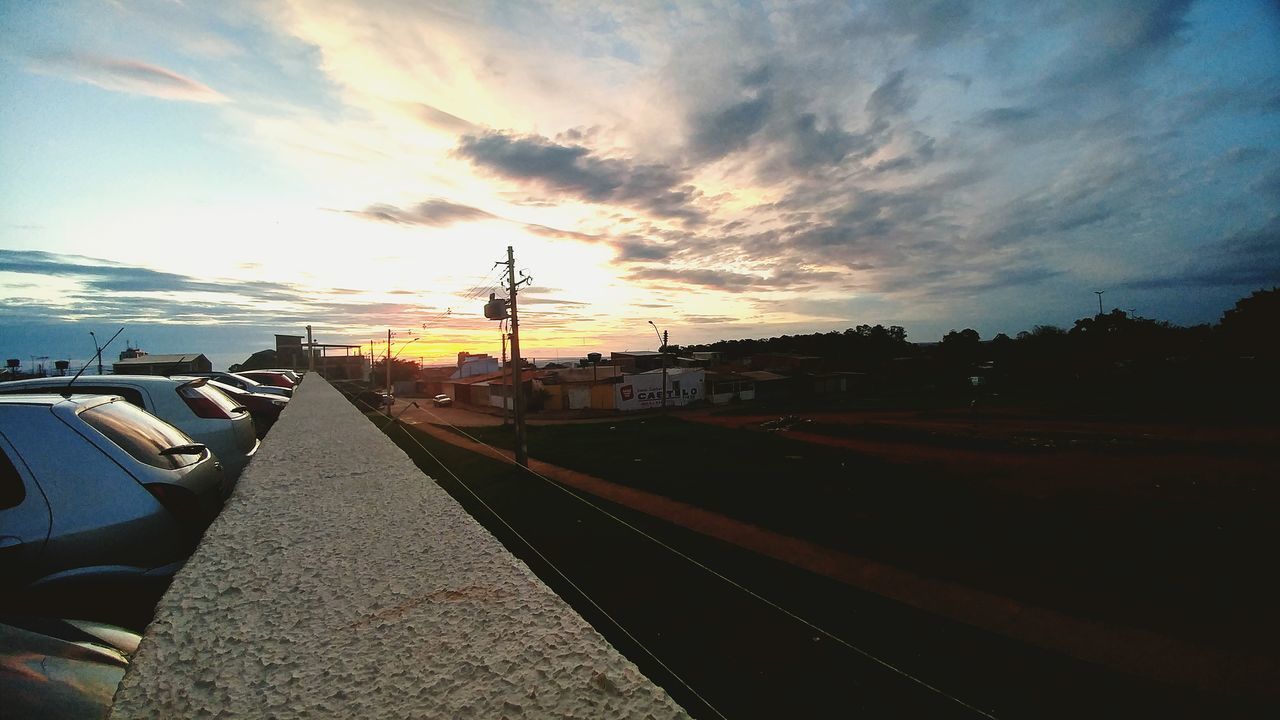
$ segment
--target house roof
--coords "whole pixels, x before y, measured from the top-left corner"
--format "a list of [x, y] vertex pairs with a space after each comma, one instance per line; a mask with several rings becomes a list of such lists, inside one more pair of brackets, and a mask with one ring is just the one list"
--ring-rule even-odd
[[[667, 375], [677, 375], [698, 372], [706, 372], [706, 368], [696, 367], [668, 367], [666, 370]], [[661, 367], [656, 369], [648, 370], [637, 374], [660, 374], [664, 371]]]
[[765, 371], [745, 371], [739, 374], [745, 377], [758, 381], [766, 381], [787, 379], [787, 376]]
[[207, 362], [207, 358], [202, 354], [198, 353], [190, 353], [186, 354], [152, 354], [115, 361], [112, 365], [133, 365], [172, 364], [184, 362], [194, 362], [202, 358]]

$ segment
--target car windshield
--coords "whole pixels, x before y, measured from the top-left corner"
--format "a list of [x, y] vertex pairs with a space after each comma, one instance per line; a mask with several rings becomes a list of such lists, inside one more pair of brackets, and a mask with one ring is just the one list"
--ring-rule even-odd
[[127, 402], [114, 401], [86, 409], [79, 416], [87, 423], [139, 461], [152, 466], [164, 469], [177, 469], [196, 462], [201, 458], [200, 454], [160, 454], [164, 449], [192, 443], [191, 439], [181, 431]]

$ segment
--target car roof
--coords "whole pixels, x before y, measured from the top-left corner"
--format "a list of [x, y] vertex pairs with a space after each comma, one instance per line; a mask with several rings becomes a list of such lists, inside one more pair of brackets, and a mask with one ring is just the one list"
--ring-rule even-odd
[[33, 405], [38, 406], [52, 406], [63, 402], [67, 402], [88, 407], [96, 406], [102, 402], [109, 402], [115, 396], [98, 394], [72, 394], [66, 396], [54, 393], [34, 393], [24, 394], [0, 395], [0, 405], [7, 406]]
[[[111, 374], [113, 375], [82, 375], [69, 385], [73, 392], [77, 384], [93, 384], [170, 385], [183, 382], [175, 377], [152, 375]], [[35, 378], [11, 381], [0, 384], [0, 390], [11, 387], [66, 387], [71, 379], [62, 377], [52, 378]]]

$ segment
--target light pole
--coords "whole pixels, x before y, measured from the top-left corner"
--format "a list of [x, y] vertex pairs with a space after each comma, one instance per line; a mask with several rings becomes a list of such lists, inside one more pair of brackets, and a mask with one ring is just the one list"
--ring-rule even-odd
[[1100, 317], [1103, 313], [1102, 295], [1107, 291], [1093, 291], [1098, 297], [1099, 313]]
[[102, 375], [102, 365], [101, 356], [102, 348], [97, 344], [96, 335], [94, 331], [88, 331], [94, 341], [95, 347], [95, 355], [97, 359], [98, 371], [98, 375]]
[[655, 324], [651, 320], [647, 322], [653, 327], [660, 342], [659, 350], [661, 358], [662, 368], [662, 386], [661, 403], [665, 413], [667, 392], [666, 388], [667, 384], [667, 372], [665, 360], [665, 356], [666, 338], [665, 333], [660, 332]]

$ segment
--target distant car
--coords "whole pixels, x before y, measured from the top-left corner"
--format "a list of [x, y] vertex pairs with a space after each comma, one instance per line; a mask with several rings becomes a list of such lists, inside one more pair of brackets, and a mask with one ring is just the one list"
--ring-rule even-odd
[[451, 406], [453, 403], [453, 399], [449, 396], [444, 394], [440, 394], [433, 397], [432, 402], [434, 406], [439, 407]]
[[291, 369], [270, 368], [265, 371], [279, 373], [284, 375], [293, 381], [295, 385], [300, 384], [306, 371], [295, 370]]
[[285, 388], [292, 390], [297, 384], [293, 379], [281, 372], [262, 370], [253, 370], [249, 371], [239, 371], [234, 374], [245, 377], [265, 385], [276, 387]]
[[208, 378], [170, 377], [138, 375], [81, 376], [69, 385], [67, 378], [43, 378], [0, 383], [0, 394], [61, 392], [67, 390], [79, 394], [117, 395], [174, 426], [211, 449], [232, 479], [238, 478], [259, 448], [254, 419], [246, 407], [229, 399], [224, 394], [207, 387]]
[[367, 389], [359, 392], [354, 397], [356, 404], [364, 409], [370, 408], [377, 409], [394, 404], [394, 395], [382, 390]]
[[227, 395], [231, 400], [245, 407], [252, 416], [258, 438], [262, 439], [278, 419], [283, 410], [288, 406], [289, 398], [277, 395], [248, 392], [234, 386], [224, 384], [216, 380], [209, 380], [209, 386]]
[[0, 696], [4, 701], [4, 716], [18, 718], [46, 718], [60, 720], [107, 717], [117, 688], [141, 639], [139, 634], [123, 628], [94, 622], [33, 617], [0, 617]]
[[189, 377], [206, 377], [239, 388], [248, 392], [264, 393], [288, 397], [293, 396], [293, 389], [283, 388], [266, 385], [234, 373], [220, 372], [184, 372], [179, 374]]
[[113, 617], [82, 613], [137, 588], [143, 595], [158, 586], [160, 591], [185, 560], [220, 509], [231, 485], [213, 454], [183, 432], [117, 396], [85, 395], [0, 395], [0, 579], [0, 605], [9, 613], [56, 607], [66, 615], [112, 621]]

